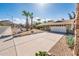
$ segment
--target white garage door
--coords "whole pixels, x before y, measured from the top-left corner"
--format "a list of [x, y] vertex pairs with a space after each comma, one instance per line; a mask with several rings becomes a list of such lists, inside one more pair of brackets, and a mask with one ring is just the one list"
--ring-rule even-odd
[[64, 26], [59, 26], [61, 27], [58, 26], [54, 27], [56, 26], [52, 27], [51, 28], [50, 27], [51, 31], [55, 32], [66, 33], [66, 27]]

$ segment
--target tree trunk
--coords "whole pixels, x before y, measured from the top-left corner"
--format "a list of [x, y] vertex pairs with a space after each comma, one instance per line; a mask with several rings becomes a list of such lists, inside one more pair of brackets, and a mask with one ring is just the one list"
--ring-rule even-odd
[[31, 29], [33, 29], [33, 18], [31, 18]]
[[29, 26], [28, 21], [28, 17], [26, 20], [26, 31], [28, 31]]

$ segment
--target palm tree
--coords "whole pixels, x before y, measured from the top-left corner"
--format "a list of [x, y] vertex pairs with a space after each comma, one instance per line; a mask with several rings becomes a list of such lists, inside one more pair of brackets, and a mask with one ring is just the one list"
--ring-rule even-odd
[[40, 23], [41, 19], [37, 19], [38, 23], [36, 24], [41, 24], [41, 21]]
[[72, 15], [69, 13], [68, 12], [69, 18], [69, 19], [73, 19]]
[[41, 21], [41, 19], [36, 19], [39, 21]]
[[75, 19], [76, 15], [75, 12], [72, 11], [73, 15], [73, 19]]
[[33, 27], [33, 13], [30, 13], [29, 15], [31, 19], [31, 30]]
[[72, 11], [73, 16], [69, 13], [68, 12], [69, 18], [70, 19], [75, 19], [76, 15], [75, 12]]
[[26, 25], [25, 28], [26, 26], [26, 31], [28, 31], [29, 26], [28, 22], [28, 18], [30, 13], [25, 11], [21, 11], [23, 12], [22, 16], [23, 14], [26, 18]]
[[42, 21], [45, 23], [46, 23], [46, 21]]
[[63, 21], [66, 19], [62, 18], [62, 22]]

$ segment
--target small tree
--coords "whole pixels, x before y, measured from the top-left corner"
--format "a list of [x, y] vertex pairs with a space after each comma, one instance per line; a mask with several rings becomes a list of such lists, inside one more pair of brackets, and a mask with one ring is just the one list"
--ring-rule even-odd
[[47, 52], [45, 51], [39, 51], [35, 53], [35, 56], [49, 56]]

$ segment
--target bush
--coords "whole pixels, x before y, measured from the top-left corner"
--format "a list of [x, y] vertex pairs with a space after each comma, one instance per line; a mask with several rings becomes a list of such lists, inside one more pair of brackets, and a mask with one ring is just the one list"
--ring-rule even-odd
[[37, 56], [49, 56], [47, 52], [45, 51], [39, 51], [34, 54]]
[[73, 48], [74, 44], [74, 41], [73, 36], [69, 35], [68, 37], [67, 35], [67, 43], [69, 47], [69, 48]]

